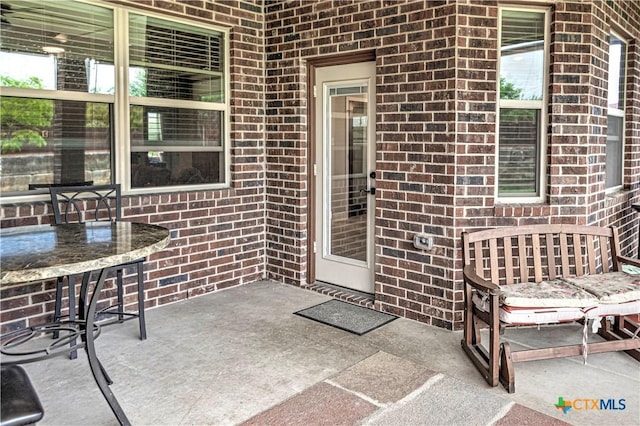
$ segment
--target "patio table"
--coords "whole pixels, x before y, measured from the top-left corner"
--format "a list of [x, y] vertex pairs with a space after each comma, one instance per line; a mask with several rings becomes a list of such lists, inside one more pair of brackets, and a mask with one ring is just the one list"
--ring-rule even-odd
[[[110, 381], [95, 352], [95, 339], [100, 333], [100, 325], [95, 322], [96, 304], [110, 267], [145, 257], [167, 246], [170, 239], [169, 230], [156, 225], [128, 222], [108, 222], [104, 221], [55, 225], [39, 225], [0, 229], [0, 287], [74, 274], [83, 274], [78, 314], [78, 318], [34, 326], [14, 331], [3, 337], [2, 350], [2, 364], [11, 364], [32, 362], [59, 355], [81, 348], [85, 349], [92, 374], [99, 388], [120, 424], [129, 425], [129, 421], [109, 387]], [[40, 347], [46, 339], [32, 339], [35, 337], [61, 331], [61, 336], [45, 347]], [[69, 345], [79, 336], [82, 343]]]

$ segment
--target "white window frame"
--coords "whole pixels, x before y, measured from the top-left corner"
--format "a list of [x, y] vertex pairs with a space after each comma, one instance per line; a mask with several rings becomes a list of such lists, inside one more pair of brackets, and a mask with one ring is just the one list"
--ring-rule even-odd
[[[550, 14], [548, 8], [532, 7], [500, 7], [498, 15], [498, 45], [497, 78], [496, 86], [497, 102], [496, 122], [495, 185], [494, 191], [496, 204], [532, 204], [544, 202], [546, 198], [547, 168], [547, 129], [548, 115], [547, 111], [548, 99], [548, 89], [550, 55], [549, 51], [550, 37]], [[543, 54], [544, 62], [543, 69], [542, 100], [524, 100], [500, 99], [501, 53], [500, 47], [502, 38], [502, 16], [504, 10], [544, 13], [545, 28]], [[529, 196], [518, 196], [508, 197], [499, 195], [499, 172], [500, 120], [500, 111], [504, 108], [527, 109], [535, 109], [540, 111], [538, 166], [538, 194]]]
[[[606, 175], [605, 178], [605, 194], [610, 194], [621, 191], [624, 186], [624, 176], [625, 178], [624, 167], [625, 139], [625, 130], [626, 126], [625, 115], [625, 111], [627, 103], [626, 87], [626, 83], [628, 68], [628, 48], [629, 42], [628, 38], [623, 36], [615, 31], [610, 31], [610, 36], [614, 36], [618, 39], [624, 42], [625, 52], [624, 72], [620, 76], [623, 82], [624, 92], [622, 98], [623, 104], [621, 109], [607, 107], [607, 122], [609, 116], [620, 117], [621, 119], [620, 150], [620, 160], [621, 180], [620, 184], [607, 188], [606, 187]], [[608, 132], [605, 132], [605, 135], [608, 141]], [[606, 145], [605, 143], [605, 156], [606, 154]], [[606, 162], [605, 164], [605, 175], [606, 173]], [[606, 82], [609, 83], [609, 77]]]
[[[115, 34], [115, 66], [118, 74], [116, 78], [116, 87], [122, 90], [116, 90], [115, 117], [115, 143], [116, 147], [115, 160], [120, 167], [116, 167], [116, 181], [122, 183], [124, 193], [132, 194], [161, 193], [218, 189], [231, 187], [230, 160], [230, 111], [230, 78], [229, 41], [230, 32], [228, 28], [205, 24], [149, 11], [117, 6], [114, 10], [114, 27], [119, 29]], [[224, 103], [209, 103], [203, 108], [202, 102], [184, 100], [162, 99], [155, 98], [151, 101], [147, 98], [129, 96], [129, 52], [128, 48], [129, 30], [129, 13], [153, 17], [160, 19], [219, 32], [224, 34]], [[223, 112], [224, 118], [224, 125], [222, 147], [205, 149], [207, 152], [224, 151], [224, 182], [215, 184], [185, 185], [166, 186], [143, 188], [131, 188], [131, 167], [130, 156], [131, 152], [130, 129], [128, 115], [131, 104], [140, 105], [167, 106], [171, 107], [209, 109]], [[188, 147], [187, 151], [197, 151], [197, 147]]]

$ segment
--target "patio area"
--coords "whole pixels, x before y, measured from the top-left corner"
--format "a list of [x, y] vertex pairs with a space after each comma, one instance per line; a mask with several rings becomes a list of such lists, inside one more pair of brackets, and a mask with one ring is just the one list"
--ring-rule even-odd
[[[594, 354], [584, 366], [581, 357], [516, 364], [516, 393], [510, 395], [501, 387], [489, 388], [460, 348], [461, 332], [452, 332], [400, 318], [361, 337], [293, 314], [297, 311], [330, 299], [326, 295], [264, 280], [146, 311], [148, 340], [139, 341], [136, 321], [106, 328], [96, 342], [99, 357], [113, 379], [112, 389], [133, 425], [203, 425], [268, 424], [272, 425], [355, 424], [406, 425], [431, 424], [454, 425], [471, 424], [603, 424], [636, 425], [640, 416], [640, 369], [637, 361], [623, 353]], [[60, 358], [25, 366], [46, 409], [41, 425], [112, 425], [117, 423], [92, 378], [83, 352], [76, 361]], [[528, 333], [527, 342], [565, 339], [568, 333], [575, 342], [581, 340], [582, 327], [573, 326], [575, 333], [558, 332], [558, 328], [526, 329], [506, 332], [513, 346], [517, 348], [519, 333]], [[570, 409], [566, 414], [554, 406], [559, 400], [615, 400], [615, 409], [588, 409], [590, 404], [580, 404], [585, 410]]]

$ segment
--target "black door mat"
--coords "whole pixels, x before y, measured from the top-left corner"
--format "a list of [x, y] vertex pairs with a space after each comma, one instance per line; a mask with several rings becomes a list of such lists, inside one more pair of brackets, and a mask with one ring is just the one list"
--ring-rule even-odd
[[334, 299], [293, 313], [294, 314], [359, 335], [362, 335], [380, 327], [398, 318], [397, 316], [377, 311]]

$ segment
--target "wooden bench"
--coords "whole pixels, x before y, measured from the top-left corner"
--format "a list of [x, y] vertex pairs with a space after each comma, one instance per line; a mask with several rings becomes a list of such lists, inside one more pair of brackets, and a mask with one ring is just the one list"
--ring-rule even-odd
[[[465, 299], [464, 339], [461, 346], [491, 386], [496, 386], [500, 381], [510, 393], [515, 391], [514, 363], [535, 360], [617, 351], [624, 351], [640, 361], [640, 342], [637, 316], [640, 312], [640, 275], [624, 272], [640, 266], [639, 260], [621, 256], [618, 229], [573, 225], [534, 225], [492, 229], [462, 233], [463, 244]], [[501, 342], [500, 337], [505, 327], [561, 323], [581, 322], [585, 329], [582, 344], [512, 351], [508, 342]], [[588, 323], [605, 341], [588, 342]], [[488, 348], [481, 344], [480, 329], [487, 326], [489, 330]]]

